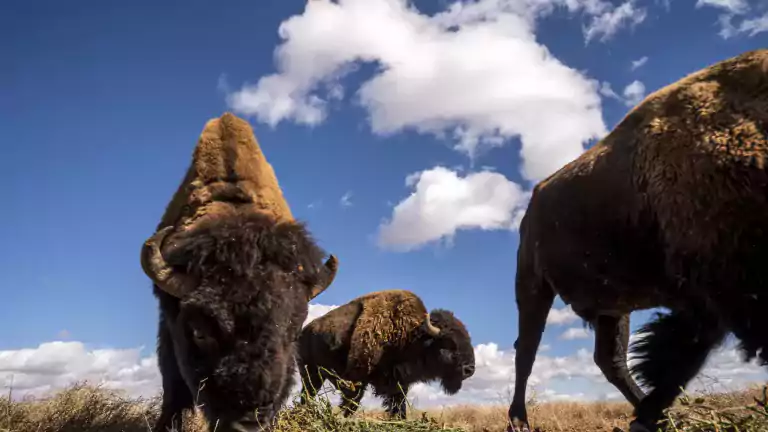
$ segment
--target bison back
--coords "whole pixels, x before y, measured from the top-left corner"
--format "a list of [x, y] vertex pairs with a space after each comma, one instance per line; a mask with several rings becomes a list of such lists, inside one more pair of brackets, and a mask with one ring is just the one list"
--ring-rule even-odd
[[355, 302], [351, 302], [334, 309], [309, 323], [302, 331], [299, 341], [299, 357], [303, 367], [315, 368], [320, 366], [340, 374], [346, 369], [351, 340], [355, 324], [362, 311], [362, 304]]

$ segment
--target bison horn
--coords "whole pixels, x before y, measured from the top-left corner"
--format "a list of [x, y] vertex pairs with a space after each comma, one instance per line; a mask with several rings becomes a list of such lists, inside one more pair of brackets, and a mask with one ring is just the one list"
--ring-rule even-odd
[[192, 281], [190, 276], [184, 273], [174, 270], [168, 263], [164, 257], [161, 250], [164, 239], [174, 227], [169, 226], [160, 230], [144, 242], [141, 253], [141, 265], [144, 272], [153, 282], [158, 288], [175, 297], [181, 298], [189, 288]]
[[434, 337], [438, 336], [440, 334], [441, 330], [440, 328], [435, 326], [431, 324], [430, 315], [431, 314], [427, 313], [425, 319], [425, 326], [428, 334], [429, 334]]
[[338, 260], [335, 255], [331, 254], [325, 264], [323, 269], [321, 278], [321, 282], [316, 285], [311, 289], [310, 296], [309, 300], [312, 300], [329, 287], [335, 278], [338, 268]]

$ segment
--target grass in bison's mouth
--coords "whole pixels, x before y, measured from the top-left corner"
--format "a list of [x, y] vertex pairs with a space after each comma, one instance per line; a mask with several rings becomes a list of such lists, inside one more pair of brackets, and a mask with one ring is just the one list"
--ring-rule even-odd
[[[79, 383], [43, 399], [19, 401], [13, 401], [7, 396], [0, 399], [0, 432], [149, 432], [159, 410], [159, 397], [148, 399], [126, 398], [117, 392], [83, 383]], [[488, 406], [455, 406], [439, 410], [422, 411], [410, 409], [408, 421], [393, 421], [386, 419], [380, 410], [362, 410], [350, 419], [343, 419], [325, 396], [321, 396], [306, 406], [295, 406], [282, 411], [277, 418], [276, 432], [316, 431], [321, 432], [436, 432], [440, 431], [501, 432], [506, 430], [506, 405]], [[768, 431], [767, 386], [731, 393], [714, 393], [696, 397], [683, 396], [669, 412], [668, 418], [675, 423], [668, 431], [691, 432], [747, 432]], [[531, 401], [529, 410], [532, 426], [544, 432], [566, 431], [570, 432], [611, 431], [617, 427], [626, 429], [632, 411], [627, 403], [603, 402], [588, 403], [566, 402], [538, 403]], [[190, 413], [186, 419], [185, 432], [207, 432], [205, 422], [200, 415]]]

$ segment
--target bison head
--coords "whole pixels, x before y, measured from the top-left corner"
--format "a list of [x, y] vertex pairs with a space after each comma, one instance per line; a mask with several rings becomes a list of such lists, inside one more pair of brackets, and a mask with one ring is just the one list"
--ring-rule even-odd
[[203, 410], [210, 424], [218, 431], [253, 431], [269, 424], [288, 395], [295, 379], [294, 345], [308, 312], [308, 302], [328, 287], [335, 277], [337, 261], [333, 254], [323, 266], [324, 252], [315, 244], [302, 224], [293, 221], [278, 223], [265, 215], [244, 211], [221, 218], [203, 221], [184, 231], [172, 232], [173, 227], [164, 228], [144, 243], [141, 256], [142, 268], [155, 284], [155, 293], [159, 298], [164, 320], [172, 342], [179, 371], [187, 387]]
[[475, 371], [475, 364], [474, 351], [469, 334], [462, 322], [455, 317], [452, 312], [440, 309], [436, 309], [427, 315], [424, 325], [428, 338], [426, 344], [428, 353], [425, 357], [431, 362], [430, 367], [434, 367], [436, 375], [440, 377], [441, 385], [447, 394], [455, 394], [461, 389], [463, 380], [472, 376]]

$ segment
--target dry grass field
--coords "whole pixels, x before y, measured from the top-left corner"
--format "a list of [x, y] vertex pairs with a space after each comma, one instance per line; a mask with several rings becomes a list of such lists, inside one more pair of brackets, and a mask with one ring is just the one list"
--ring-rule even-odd
[[[38, 400], [12, 401], [8, 397], [0, 398], [0, 432], [149, 432], [158, 411], [159, 398], [148, 400], [125, 398], [119, 393], [85, 384], [77, 384], [63, 391]], [[427, 432], [434, 431], [505, 432], [507, 406], [455, 406], [442, 410], [409, 410], [410, 419], [405, 422], [387, 421], [380, 411], [362, 410], [350, 420], [343, 420], [330, 405], [327, 398], [320, 397], [317, 402], [307, 406], [284, 410], [280, 415], [276, 432], [320, 431], [379, 432], [389, 431], [408, 432]], [[668, 430], [681, 432], [728, 431], [750, 432], [768, 431], [768, 409], [765, 402], [767, 388], [754, 388], [735, 393], [703, 395], [695, 398], [682, 397], [670, 411], [669, 416], [675, 425]], [[601, 431], [612, 431], [617, 427], [626, 430], [631, 414], [629, 406], [624, 403], [581, 403], [565, 402], [537, 403], [532, 400], [530, 410], [532, 426], [543, 432], [566, 431], [572, 432]], [[184, 432], [205, 432], [205, 424], [201, 417], [192, 415], [189, 419]]]

